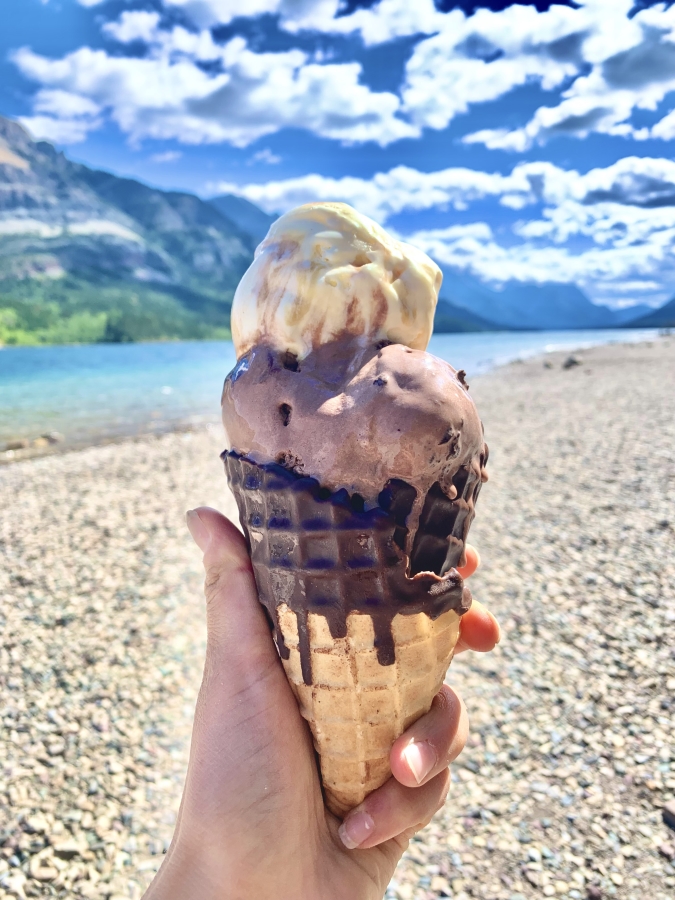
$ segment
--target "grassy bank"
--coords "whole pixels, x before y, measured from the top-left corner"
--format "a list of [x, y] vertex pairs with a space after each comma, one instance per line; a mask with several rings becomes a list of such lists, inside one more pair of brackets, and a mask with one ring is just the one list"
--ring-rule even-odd
[[0, 345], [29, 345], [106, 342], [126, 342], [168, 339], [222, 339], [230, 337], [229, 319], [232, 291], [220, 296], [167, 285], [135, 283], [102, 279], [97, 284], [69, 276], [61, 279], [1, 281], [0, 286]]

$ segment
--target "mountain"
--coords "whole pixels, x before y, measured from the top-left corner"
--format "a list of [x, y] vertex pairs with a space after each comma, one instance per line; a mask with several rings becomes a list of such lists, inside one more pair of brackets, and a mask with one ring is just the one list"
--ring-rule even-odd
[[137, 181], [94, 170], [71, 161], [47, 142], [35, 140], [16, 122], [0, 117], [0, 343], [107, 339], [116, 341], [159, 338], [194, 338], [229, 335], [229, 309], [236, 284], [250, 262], [258, 237], [213, 205], [189, 193], [156, 190]]
[[507, 282], [502, 289], [492, 288], [467, 273], [448, 267], [443, 267], [444, 277], [442, 292], [453, 304], [503, 328], [530, 330], [582, 329], [617, 327], [628, 319], [628, 310], [614, 311], [605, 306], [592, 303], [576, 285], [552, 282], [539, 284], [515, 282]]
[[474, 314], [467, 309], [456, 305], [443, 298], [439, 297], [434, 320], [434, 333], [460, 333], [502, 330], [502, 327], [486, 320]]
[[[0, 343], [18, 343], [223, 337], [229, 335], [229, 315], [234, 289], [274, 218], [240, 196], [224, 195], [206, 201], [186, 192], [157, 190], [134, 180], [91, 169], [70, 160], [46, 141], [35, 141], [21, 125], [0, 116]], [[668, 313], [671, 303], [655, 314], [643, 306], [617, 312], [592, 303], [575, 285], [507, 283], [502, 289], [493, 289], [469, 274], [447, 267], [434, 324], [437, 332], [525, 329], [601, 328], [622, 325], [672, 324]]]
[[654, 312], [654, 308], [645, 304], [637, 304], [632, 306], [614, 310], [614, 313], [620, 326], [632, 326], [633, 321], [643, 317]]
[[631, 320], [626, 327], [647, 328], [668, 328], [675, 327], [675, 297], [657, 310], [652, 310], [647, 314], [635, 320]]
[[252, 237], [256, 245], [264, 239], [271, 225], [277, 218], [268, 214], [244, 198], [229, 194], [214, 197], [208, 201], [215, 209], [231, 221], [235, 222]]

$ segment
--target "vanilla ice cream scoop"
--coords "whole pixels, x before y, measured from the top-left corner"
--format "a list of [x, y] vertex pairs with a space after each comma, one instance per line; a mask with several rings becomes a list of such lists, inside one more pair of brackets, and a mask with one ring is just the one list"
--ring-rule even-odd
[[388, 235], [381, 227], [346, 204], [325, 202], [305, 204], [285, 214], [274, 223], [237, 288], [232, 307], [231, 330], [238, 359], [259, 343], [303, 358], [321, 346], [351, 335], [368, 344], [383, 340], [424, 351], [432, 332], [434, 315], [442, 274], [437, 265], [423, 252]]

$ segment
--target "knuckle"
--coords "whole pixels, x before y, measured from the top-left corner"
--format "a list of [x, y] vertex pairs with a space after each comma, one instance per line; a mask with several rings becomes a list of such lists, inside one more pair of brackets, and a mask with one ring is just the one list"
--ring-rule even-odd
[[204, 592], [208, 604], [212, 603], [215, 598], [222, 590], [226, 582], [224, 570], [219, 566], [210, 566], [205, 569]]

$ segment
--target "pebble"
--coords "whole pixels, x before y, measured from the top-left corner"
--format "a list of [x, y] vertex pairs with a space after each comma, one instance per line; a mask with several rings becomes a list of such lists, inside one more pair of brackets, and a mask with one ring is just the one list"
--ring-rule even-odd
[[[386, 896], [403, 900], [534, 900], [543, 896], [616, 900], [667, 900], [673, 896], [673, 866], [661, 847], [673, 843], [666, 810], [675, 799], [672, 736], [675, 730], [675, 655], [668, 639], [675, 622], [675, 398], [675, 340], [661, 337], [652, 347], [616, 345], [583, 351], [592, 376], [577, 366], [562, 372], [563, 354], [510, 366], [471, 381], [490, 447], [490, 480], [481, 495], [471, 537], [482, 553], [483, 567], [472, 580], [472, 592], [499, 617], [503, 639], [493, 654], [462, 654], [451, 665], [448, 681], [464, 693], [471, 723], [471, 740], [452, 770], [452, 788], [445, 806], [410, 844]], [[184, 510], [204, 503], [234, 513], [222, 473], [220, 432], [213, 428], [13, 462], [0, 468], [0, 492], [13, 500], [0, 507], [0, 898], [140, 900], [171, 839], [187, 762], [191, 723], [204, 654], [200, 555], [185, 530]]]
[[663, 810], [663, 820], [666, 825], [675, 830], [675, 800], [671, 800], [664, 805]]

